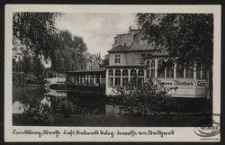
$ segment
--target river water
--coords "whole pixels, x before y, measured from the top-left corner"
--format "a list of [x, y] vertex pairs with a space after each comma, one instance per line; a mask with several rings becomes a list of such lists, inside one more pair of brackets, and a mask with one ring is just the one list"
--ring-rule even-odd
[[[55, 96], [51, 95], [47, 95], [53, 93], [48, 93], [42, 88], [32, 88], [26, 87], [24, 88], [18, 88], [16, 91], [20, 93], [14, 93], [13, 100], [13, 114], [21, 114], [25, 111], [33, 106], [35, 106], [39, 107], [40, 105], [45, 106], [52, 108], [54, 112], [63, 114], [65, 111], [69, 111], [72, 114], [118, 114], [119, 112], [119, 107], [114, 105], [110, 104], [105, 97], [99, 96], [94, 96], [85, 97], [85, 95], [80, 95], [73, 94], [73, 96], [62, 96], [60, 93], [57, 97], [57, 93], [55, 93]], [[95, 97], [100, 97], [98, 98]]]

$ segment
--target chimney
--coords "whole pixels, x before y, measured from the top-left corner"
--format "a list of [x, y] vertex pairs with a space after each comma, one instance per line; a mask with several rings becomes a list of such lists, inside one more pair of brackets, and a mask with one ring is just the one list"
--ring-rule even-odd
[[132, 26], [129, 26], [129, 32], [131, 32], [132, 28]]

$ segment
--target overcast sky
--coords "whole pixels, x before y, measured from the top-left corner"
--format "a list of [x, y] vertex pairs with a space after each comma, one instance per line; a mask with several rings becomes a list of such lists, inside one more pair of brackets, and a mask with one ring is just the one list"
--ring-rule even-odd
[[84, 41], [87, 45], [88, 48], [88, 52], [93, 53], [91, 54], [101, 53], [102, 59], [105, 54], [107, 54], [108, 50], [112, 48], [112, 45], [114, 41], [114, 37], [118, 34], [127, 33], [129, 29], [129, 26], [134, 26], [136, 25], [135, 16], [136, 14], [127, 13], [121, 14], [105, 14], [107, 13], [102, 14], [96, 13], [97, 14], [91, 13], [64, 13], [61, 17], [57, 19], [56, 23], [56, 27], [61, 30], [68, 30], [73, 34], [77, 36], [81, 36], [84, 40]]

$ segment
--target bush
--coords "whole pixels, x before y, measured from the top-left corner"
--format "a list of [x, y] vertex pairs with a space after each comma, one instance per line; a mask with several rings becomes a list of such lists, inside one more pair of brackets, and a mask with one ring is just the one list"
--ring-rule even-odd
[[166, 112], [168, 115], [172, 109], [173, 108], [179, 106], [177, 102], [171, 96], [167, 95], [168, 90], [162, 86], [160, 88], [155, 85], [154, 84], [152, 80], [150, 80], [142, 85], [135, 86], [135, 85], [130, 84], [124, 87], [120, 87], [116, 88], [117, 92], [117, 95], [113, 96], [112, 95], [112, 99], [113, 103], [119, 105], [121, 110], [123, 110], [123, 113], [128, 114], [146, 116], [146, 115], [155, 114], [162, 112]]
[[46, 104], [37, 104], [39, 105], [29, 106], [27, 110], [23, 112], [23, 114], [24, 120], [23, 118], [24, 124], [30, 125], [33, 125], [48, 124], [54, 121], [54, 118], [52, 116], [51, 117], [52, 111], [51, 107]]
[[16, 87], [20, 87], [25, 86], [26, 82], [26, 78], [25, 80], [26, 76], [26, 74], [22, 72], [15, 72], [17, 73], [14, 72], [12, 76], [13, 78], [13, 86]]

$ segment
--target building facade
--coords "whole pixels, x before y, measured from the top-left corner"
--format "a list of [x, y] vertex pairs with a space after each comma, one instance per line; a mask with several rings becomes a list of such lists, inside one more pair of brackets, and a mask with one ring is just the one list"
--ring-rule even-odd
[[113, 45], [113, 48], [109, 50], [109, 64], [106, 68], [106, 95], [113, 95], [114, 89], [118, 86], [124, 86], [130, 83], [134, 83], [138, 85], [141, 85], [151, 79], [155, 82], [167, 88], [171, 88], [170, 94], [174, 97], [205, 97], [207, 93], [206, 71], [204, 68], [195, 66], [194, 63], [189, 64], [188, 67], [183, 67], [173, 64], [168, 67], [163, 67], [164, 62], [169, 62], [175, 58], [170, 56], [168, 52], [160, 51], [164, 48], [157, 47], [153, 44], [150, 44], [145, 41], [142, 34], [138, 29], [134, 29], [130, 28], [128, 33], [124, 34], [120, 34], [115, 37], [115, 41]]
[[100, 55], [101, 54], [96, 54], [98, 55], [94, 54], [87, 53], [85, 54], [86, 62], [86, 68], [83, 70], [94, 70], [99, 68], [99, 64], [101, 60]]

